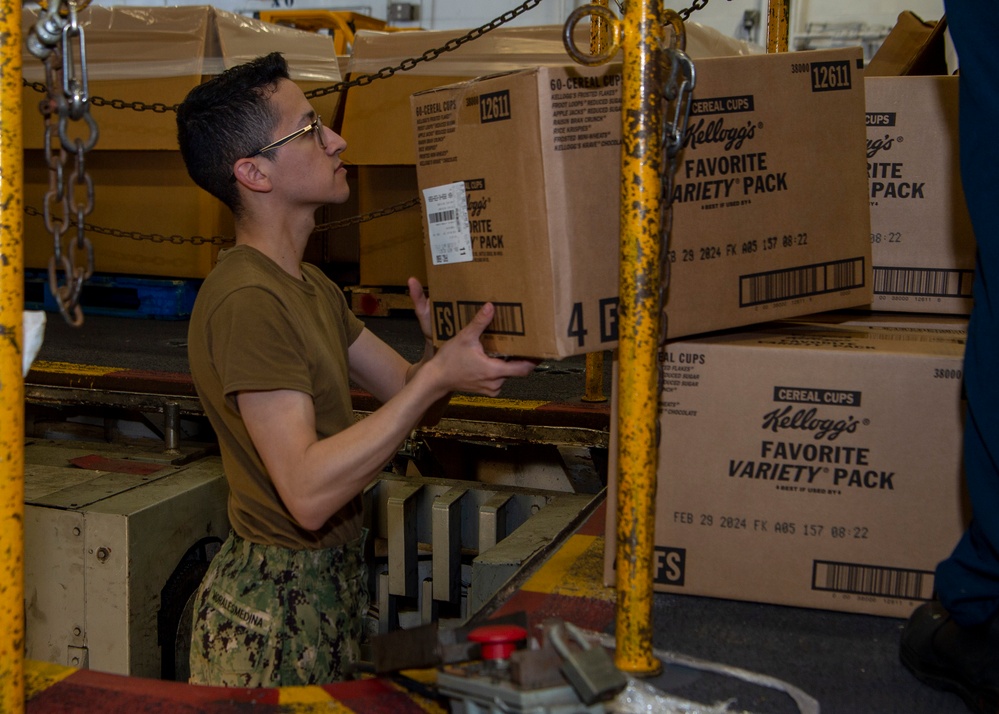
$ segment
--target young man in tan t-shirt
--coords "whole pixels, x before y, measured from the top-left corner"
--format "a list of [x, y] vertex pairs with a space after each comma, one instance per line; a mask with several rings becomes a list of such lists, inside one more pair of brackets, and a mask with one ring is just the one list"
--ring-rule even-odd
[[[485, 354], [478, 339], [493, 317], [493, 307], [486, 304], [470, 325], [435, 353], [431, 343], [429, 304], [417, 279], [409, 280], [409, 291], [427, 344], [421, 361], [411, 365], [367, 329], [350, 311], [340, 290], [317, 269], [301, 262], [320, 206], [345, 201], [350, 193], [340, 155], [347, 144], [322, 123], [300, 89], [289, 79], [284, 58], [274, 53], [229, 70], [193, 90], [178, 110], [178, 140], [187, 168], [196, 183], [231, 207], [235, 220], [236, 246], [225, 253], [200, 290], [189, 326], [189, 353], [193, 380], [218, 438], [230, 491], [229, 510], [232, 532], [211, 565], [197, 597], [191, 656], [191, 682], [220, 685], [281, 686], [330, 682], [344, 677], [356, 655], [367, 598], [362, 550], [361, 494], [428, 410], [445, 402], [453, 390], [496, 396], [506, 378], [530, 374], [533, 361], [493, 359]], [[384, 406], [354, 424], [349, 391], [350, 379], [372, 393]]]

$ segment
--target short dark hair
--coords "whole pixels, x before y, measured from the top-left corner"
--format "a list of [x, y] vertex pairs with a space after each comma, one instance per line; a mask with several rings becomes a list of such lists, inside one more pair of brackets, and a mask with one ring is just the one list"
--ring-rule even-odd
[[178, 144], [189, 174], [196, 184], [223, 202], [238, 216], [242, 208], [236, 183], [233, 179], [232, 169], [235, 162], [270, 142], [272, 132], [279, 119], [268, 99], [276, 90], [279, 79], [289, 79], [287, 62], [280, 53], [274, 52], [227, 70], [191, 90], [177, 110]]

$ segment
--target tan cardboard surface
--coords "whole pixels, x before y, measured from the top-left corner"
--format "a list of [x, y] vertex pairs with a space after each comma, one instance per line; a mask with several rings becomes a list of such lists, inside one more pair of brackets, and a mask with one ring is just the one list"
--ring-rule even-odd
[[[948, 555], [967, 522], [961, 475], [961, 374], [965, 332], [958, 330], [776, 324], [762, 328], [670, 343], [666, 356], [661, 411], [662, 444], [659, 451], [654, 580], [656, 590], [761, 602], [904, 617], [920, 602], [931, 597], [935, 564]], [[612, 583], [615, 543], [616, 435], [613, 416], [605, 578]]]
[[949, 329], [967, 331], [968, 320], [967, 316], [926, 313], [902, 313], [886, 311], [868, 311], [859, 309], [831, 311], [789, 319], [788, 322], [801, 322], [842, 327], [878, 327], [890, 330], [905, 330], [914, 328], [928, 330]]
[[[87, 157], [87, 168], [94, 181], [96, 196], [94, 210], [85, 221], [101, 228], [132, 233], [188, 238], [195, 236], [234, 235], [231, 214], [221, 203], [191, 183], [178, 151], [95, 151]], [[185, 278], [204, 278], [215, 264], [219, 246], [137, 240], [88, 230], [87, 236], [94, 246], [96, 271], [103, 272]], [[41, 216], [25, 216], [25, 268], [46, 268], [53, 253], [52, 237], [46, 230]], [[25, 205], [42, 208], [48, 187], [48, 174], [42, 150], [30, 150], [26, 152], [24, 195]], [[64, 252], [75, 236], [75, 228], [63, 236]]]
[[865, 80], [867, 107], [867, 145], [870, 198], [872, 256], [874, 264], [874, 310], [969, 314], [972, 306], [972, 287], [976, 247], [960, 181], [958, 138], [958, 78], [953, 76], [929, 76], [921, 77], [870, 77]]

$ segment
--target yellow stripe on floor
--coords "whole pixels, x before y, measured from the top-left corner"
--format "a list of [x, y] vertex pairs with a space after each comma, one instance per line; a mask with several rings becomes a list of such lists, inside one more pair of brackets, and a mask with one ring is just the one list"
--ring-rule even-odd
[[474, 406], [526, 411], [533, 410], [550, 403], [549, 401], [543, 400], [523, 400], [479, 397], [459, 395], [454, 395], [449, 402], [453, 406]]
[[30, 699], [77, 671], [77, 668], [69, 667], [50, 663], [31, 660], [24, 660], [25, 686], [25, 698]]
[[584, 597], [609, 601], [614, 600], [614, 588], [603, 586], [603, 558], [605, 538], [602, 536], [574, 535], [523, 585], [523, 590], [537, 593]]
[[121, 371], [125, 368], [119, 367], [111, 367], [62, 362], [46, 361], [35, 361], [32, 366], [32, 371], [67, 374], [77, 374], [97, 376], [101, 376], [112, 373]]
[[278, 692], [279, 704], [283, 707], [289, 707], [289, 711], [297, 712], [302, 714], [316, 712], [332, 712], [336, 714], [353, 714], [353, 710], [336, 700], [322, 688], [317, 686], [291, 686], [280, 688]]

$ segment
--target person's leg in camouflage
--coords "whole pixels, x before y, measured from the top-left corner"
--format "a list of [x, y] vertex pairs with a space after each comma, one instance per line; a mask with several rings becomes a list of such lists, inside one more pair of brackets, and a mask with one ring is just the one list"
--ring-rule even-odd
[[328, 550], [302, 551], [254, 544], [231, 535], [213, 561], [196, 599], [190, 662], [192, 683], [226, 686], [286, 686], [328, 683], [346, 678], [358, 656], [364, 616], [367, 609], [366, 570], [360, 543]]

